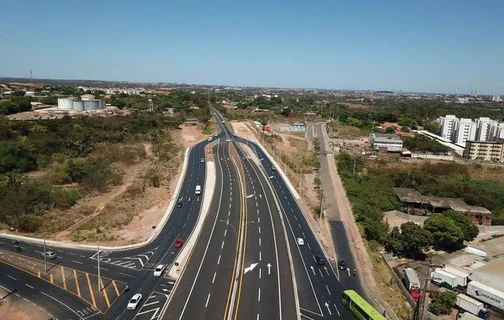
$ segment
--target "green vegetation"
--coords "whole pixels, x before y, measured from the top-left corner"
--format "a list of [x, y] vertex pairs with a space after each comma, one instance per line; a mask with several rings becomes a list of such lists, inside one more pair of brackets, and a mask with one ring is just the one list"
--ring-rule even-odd
[[428, 310], [436, 315], [447, 315], [451, 313], [456, 304], [456, 294], [451, 291], [445, 291], [443, 292], [436, 292], [433, 299], [429, 305]]
[[[389, 232], [387, 224], [383, 222], [383, 212], [399, 208], [400, 205], [393, 191], [393, 187], [406, 187], [415, 188], [423, 194], [430, 194], [449, 197], [460, 197], [470, 204], [474, 205], [483, 206], [494, 212], [502, 212], [504, 205], [504, 187], [494, 182], [474, 179], [470, 176], [467, 166], [441, 163], [433, 164], [426, 163], [420, 167], [409, 169], [401, 169], [383, 162], [365, 162], [361, 156], [351, 156], [344, 152], [337, 156], [338, 169], [353, 207], [356, 220], [361, 226], [365, 237], [369, 241], [375, 241], [385, 246], [387, 250], [402, 256], [417, 258], [422, 256], [424, 250], [430, 247], [450, 251], [460, 248], [464, 241], [473, 241], [478, 234], [478, 229], [465, 215], [453, 210], [448, 210], [441, 214], [435, 215], [426, 220], [423, 228], [411, 222], [404, 224], [399, 228], [395, 227]], [[492, 200], [490, 195], [497, 197]]]
[[434, 140], [422, 135], [416, 135], [410, 138], [406, 137], [402, 139], [406, 148], [411, 151], [427, 151], [435, 153], [444, 153], [449, 151], [449, 148], [445, 146]]
[[[0, 118], [0, 221], [16, 227], [23, 231], [30, 232], [36, 231], [40, 225], [43, 214], [50, 209], [67, 209], [74, 205], [82, 196], [89, 192], [104, 192], [111, 186], [121, 182], [122, 175], [118, 164], [130, 165], [145, 158], [145, 149], [134, 144], [144, 141], [152, 143], [152, 150], [160, 161], [166, 161], [176, 156], [176, 149], [169, 133], [170, 129], [176, 128], [183, 120], [179, 118], [168, 118], [158, 114], [141, 113], [137, 115], [114, 117], [85, 117], [69, 118], [41, 121], [10, 121]], [[47, 173], [37, 178], [30, 178], [20, 174], [42, 169]]]

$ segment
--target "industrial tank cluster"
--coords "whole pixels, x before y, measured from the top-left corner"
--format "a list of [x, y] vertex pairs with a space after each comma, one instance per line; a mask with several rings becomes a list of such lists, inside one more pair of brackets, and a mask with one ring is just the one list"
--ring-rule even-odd
[[71, 110], [79, 112], [96, 110], [105, 108], [105, 101], [100, 99], [95, 99], [94, 95], [86, 94], [87, 95], [82, 95], [80, 100], [74, 97], [58, 98], [58, 109], [62, 110], [66, 110], [70, 111]]

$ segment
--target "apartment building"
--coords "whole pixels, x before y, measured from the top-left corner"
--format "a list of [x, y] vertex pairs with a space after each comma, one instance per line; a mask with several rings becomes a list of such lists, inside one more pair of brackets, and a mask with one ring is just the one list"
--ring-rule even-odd
[[473, 122], [472, 119], [466, 118], [462, 118], [459, 120], [458, 118], [454, 123], [454, 128], [451, 139], [454, 143], [458, 145], [465, 146], [466, 141], [471, 140], [475, 140], [476, 133], [477, 129], [476, 123]]
[[466, 141], [466, 146], [464, 152], [464, 157], [473, 160], [478, 160], [491, 161], [504, 162], [504, 142], [498, 141]]
[[440, 125], [439, 128], [439, 132], [440, 136], [446, 139], [451, 139], [453, 132], [453, 130], [455, 123], [458, 119], [455, 115], [447, 115], [443, 117], [440, 117], [438, 120]]

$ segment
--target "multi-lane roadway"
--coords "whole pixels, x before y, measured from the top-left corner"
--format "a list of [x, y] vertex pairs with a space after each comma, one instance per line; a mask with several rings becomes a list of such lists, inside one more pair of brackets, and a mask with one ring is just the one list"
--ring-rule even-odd
[[[339, 270], [336, 262], [327, 258], [316, 237], [306, 220], [286, 180], [269, 157], [259, 145], [234, 135], [224, 123], [222, 115], [212, 112], [220, 131], [209, 160], [205, 154], [205, 147], [209, 142], [203, 141], [195, 145], [188, 154], [186, 171], [179, 195], [182, 207], [174, 207], [166, 222], [158, 231], [158, 235], [145, 245], [119, 250], [103, 250], [65, 246], [47, 246], [44, 250], [56, 252], [58, 258], [45, 263], [41, 257], [44, 247], [40, 242], [19, 242], [23, 252], [16, 252], [11, 239], [0, 236], [0, 288], [9, 295], [6, 299], [25, 299], [33, 304], [46, 307], [45, 311], [56, 319], [224, 319], [324, 319], [340, 317], [346, 319], [353, 317], [340, 303], [342, 291], [351, 288], [361, 291], [358, 279], [346, 270]], [[215, 161], [217, 171], [213, 198], [200, 232], [194, 235], [197, 241], [189, 256], [182, 275], [177, 281], [166, 276], [153, 277], [153, 268], [162, 263], [170, 268], [178, 259], [180, 248], [175, 248], [176, 239], [187, 239], [192, 233], [202, 210], [202, 195], [195, 195], [196, 184], [205, 187], [206, 165], [202, 159]], [[340, 235], [336, 235], [336, 254], [345, 258], [349, 267], [353, 268], [354, 264], [343, 228]], [[136, 293], [141, 293], [144, 297], [135, 311], [126, 310], [126, 303]], [[100, 261], [100, 283], [96, 273]], [[298, 238], [303, 239], [303, 245], [298, 244]]]

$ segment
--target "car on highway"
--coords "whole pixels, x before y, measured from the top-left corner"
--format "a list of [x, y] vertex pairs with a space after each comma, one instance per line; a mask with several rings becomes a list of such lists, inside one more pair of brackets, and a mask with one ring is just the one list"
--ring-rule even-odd
[[183, 240], [179, 238], [179, 239], [176, 240], [175, 244], [175, 248], [180, 248], [183, 244]]
[[302, 238], [297, 238], [297, 244], [300, 246], [304, 246], [304, 239]]
[[154, 271], [154, 276], [156, 277], [160, 277], [165, 269], [166, 267], [165, 265], [161, 264], [157, 266]]
[[47, 251], [44, 253], [42, 253], [42, 256], [48, 259], [53, 260], [51, 259], [56, 259], [57, 257], [55, 253], [51, 251]]
[[142, 294], [137, 293], [130, 299], [127, 306], [127, 310], [135, 310], [142, 299]]
[[345, 259], [339, 259], [338, 264], [338, 268], [342, 270], [345, 270], [347, 267]]
[[201, 158], [200, 161], [202, 163], [206, 162], [205, 161], [205, 158]]
[[319, 255], [315, 256], [316, 263], [319, 265], [325, 265], [325, 262], [323, 257], [321, 256], [317, 256]]

